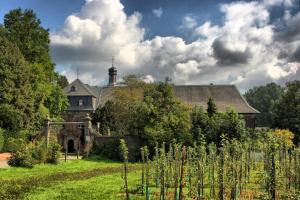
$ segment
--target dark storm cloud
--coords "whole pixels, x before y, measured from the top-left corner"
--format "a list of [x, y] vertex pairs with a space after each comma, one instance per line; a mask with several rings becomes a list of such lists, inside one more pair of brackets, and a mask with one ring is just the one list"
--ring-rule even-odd
[[275, 40], [277, 40], [285, 42], [291, 42], [295, 41], [300, 40], [300, 14], [297, 14], [297, 15], [288, 20], [287, 19], [287, 24], [284, 30], [276, 33], [275, 36]]
[[247, 51], [243, 52], [239, 51], [233, 51], [229, 49], [226, 48], [220, 39], [216, 39], [212, 44], [213, 52], [213, 56], [217, 59], [219, 64], [224, 65], [228, 65], [245, 64], [249, 61], [248, 60], [251, 56], [249, 52]]
[[300, 60], [300, 45], [292, 55], [290, 59], [290, 61], [295, 62], [299, 62]]

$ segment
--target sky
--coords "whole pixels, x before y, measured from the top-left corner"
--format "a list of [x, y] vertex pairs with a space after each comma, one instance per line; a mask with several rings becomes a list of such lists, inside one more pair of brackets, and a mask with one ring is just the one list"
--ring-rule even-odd
[[114, 65], [118, 70], [118, 78], [130, 74], [139, 74], [146, 82], [163, 81], [168, 75], [174, 84], [235, 84], [242, 92], [250, 88], [272, 82], [283, 84], [288, 81], [300, 79], [300, 0], [250, 0], [240, 1], [218, 0], [50, 0], [0, 0], [0, 22], [2, 24], [4, 15], [13, 8], [33, 9], [41, 20], [43, 27], [49, 29], [51, 42], [50, 49], [53, 60], [59, 73], [66, 75], [70, 82], [76, 78], [77, 68], [81, 80], [92, 85], [106, 85], [108, 78], [107, 72], [111, 64], [111, 58], [114, 57]]

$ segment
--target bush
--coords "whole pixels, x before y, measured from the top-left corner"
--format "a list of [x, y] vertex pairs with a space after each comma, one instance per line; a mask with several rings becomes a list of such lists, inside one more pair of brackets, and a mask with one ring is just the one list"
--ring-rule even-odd
[[35, 162], [35, 161], [30, 154], [30, 152], [26, 151], [18, 151], [12, 154], [11, 158], [9, 159], [8, 163], [10, 166], [19, 167], [23, 167], [32, 168], [34, 166]]
[[118, 139], [114, 139], [101, 143], [103, 142], [99, 142], [96, 140], [94, 140], [94, 144], [93, 146], [92, 153], [93, 153], [102, 157], [103, 157], [114, 160], [121, 160], [120, 151], [118, 147], [119, 147], [120, 143]]
[[59, 155], [61, 148], [61, 146], [59, 144], [55, 143], [51, 144], [49, 147], [48, 154], [48, 158], [47, 162], [50, 163], [57, 164], [59, 161]]
[[54, 163], [54, 164], [58, 163], [60, 147], [60, 145], [56, 143], [50, 143], [48, 149], [46, 146], [45, 140], [36, 141], [32, 142], [26, 142], [26, 141], [22, 139], [18, 139], [10, 138], [9, 142], [10, 144], [9, 145], [13, 152], [11, 157], [8, 163], [10, 166], [21, 167], [27, 167], [31, 168], [36, 164], [49, 162], [47, 163]]

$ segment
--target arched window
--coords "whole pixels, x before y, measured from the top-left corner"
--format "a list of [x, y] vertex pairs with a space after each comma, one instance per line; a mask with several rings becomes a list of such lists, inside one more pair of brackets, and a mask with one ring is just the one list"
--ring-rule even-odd
[[81, 106], [83, 106], [83, 100], [81, 99], [79, 99], [78, 105]]

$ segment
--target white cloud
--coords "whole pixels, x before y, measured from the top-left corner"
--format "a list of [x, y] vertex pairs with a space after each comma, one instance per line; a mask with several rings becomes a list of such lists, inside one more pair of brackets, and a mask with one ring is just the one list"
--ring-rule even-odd
[[162, 16], [163, 12], [162, 8], [160, 7], [161, 8], [153, 9], [152, 11], [155, 16], [159, 18]]
[[194, 16], [190, 14], [187, 14], [182, 20], [182, 25], [178, 28], [181, 29], [186, 30], [193, 29], [197, 26], [197, 22]]
[[[284, 50], [288, 52], [295, 52], [300, 42], [298, 38], [297, 29], [291, 32], [281, 33], [279, 37], [269, 19], [269, 7], [263, 3], [257, 2], [237, 2], [220, 5], [220, 11], [224, 14], [223, 21], [220, 25], [215, 25], [211, 21], [207, 21], [202, 24], [198, 24], [194, 16], [188, 15], [184, 17], [181, 29], [191, 31], [194, 38], [192, 42], [188, 43], [182, 38], [173, 36], [165, 37], [157, 36], [152, 39], [144, 40], [144, 29], [140, 24], [142, 16], [136, 12], [129, 16], [125, 14], [123, 5], [117, 0], [88, 0], [79, 12], [69, 16], [61, 30], [51, 33], [51, 51], [55, 61], [58, 65], [71, 66], [65, 73], [70, 80], [75, 77], [75, 70], [78, 66], [81, 73], [80, 78], [85, 82], [92, 84], [103, 84], [107, 79], [107, 70], [110, 65], [111, 56], [115, 56], [116, 60], [115, 65], [118, 69], [120, 76], [131, 73], [140, 74], [145, 74], [144, 80], [150, 82], [155, 80], [159, 81], [168, 76], [172, 78], [173, 82], [180, 84], [206, 84], [212, 82], [216, 84], [235, 84], [243, 90], [259, 84], [263, 84], [270, 81], [282, 82], [298, 76], [300, 72], [299, 63], [289, 61], [288, 56], [282, 56]], [[286, 14], [288, 28], [297, 23], [298, 15]], [[293, 36], [293, 40], [287, 43], [275, 38], [284, 38], [284, 34]], [[243, 56], [243, 59], [238, 59], [238, 56]]]

